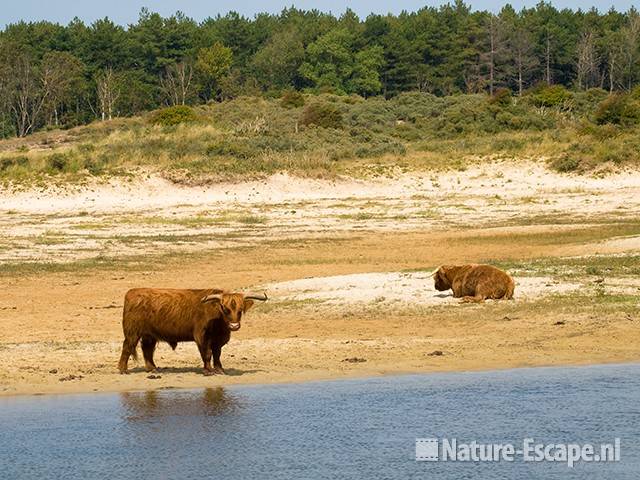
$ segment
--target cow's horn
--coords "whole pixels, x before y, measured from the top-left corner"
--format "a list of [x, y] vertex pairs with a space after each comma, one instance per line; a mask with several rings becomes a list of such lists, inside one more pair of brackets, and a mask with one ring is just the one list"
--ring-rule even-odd
[[267, 301], [268, 299], [266, 292], [262, 292], [264, 293], [261, 295], [250, 293], [244, 294], [244, 298], [247, 299], [251, 299], [261, 301]]
[[222, 294], [211, 294], [206, 296], [201, 299], [201, 302], [204, 303], [210, 302], [217, 299], [217, 300], [221, 300], [222, 298]]
[[439, 267], [432, 271], [433, 272], [428, 273], [428, 276], [432, 276], [436, 274], [440, 269], [440, 267]]

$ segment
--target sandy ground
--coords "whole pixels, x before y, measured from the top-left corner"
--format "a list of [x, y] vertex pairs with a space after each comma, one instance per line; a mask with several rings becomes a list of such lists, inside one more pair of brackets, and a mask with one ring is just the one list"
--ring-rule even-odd
[[[96, 185], [73, 191], [0, 192], [0, 395], [108, 391], [293, 381], [402, 373], [631, 361], [640, 360], [640, 279], [632, 275], [602, 277], [586, 270], [593, 255], [628, 259], [633, 269], [640, 249], [640, 235], [631, 226], [640, 210], [640, 174], [633, 172], [605, 178], [562, 176], [546, 171], [541, 164], [501, 164], [434, 176], [400, 174], [392, 178], [336, 181], [302, 180], [280, 175], [258, 182], [202, 188], [177, 187], [155, 177], [139, 183]], [[115, 368], [121, 343], [121, 306], [126, 289], [142, 286], [185, 288], [222, 286], [231, 289], [267, 289], [270, 301], [251, 310], [222, 353], [227, 376], [202, 377], [196, 345], [183, 343], [176, 352], [161, 344], [155, 357], [162, 370], [150, 376], [137, 365], [129, 376], [118, 375]], [[566, 279], [562, 271], [542, 273], [522, 267], [512, 269], [517, 281], [515, 301], [462, 306], [447, 293], [435, 292], [427, 272], [439, 264], [490, 261], [524, 262], [538, 258], [568, 258], [578, 259], [583, 274]], [[70, 272], [23, 273], [20, 264], [72, 261], [110, 257], [109, 266], [70, 268]], [[129, 269], [131, 255], [142, 263]]]
[[[611, 221], [635, 219], [640, 208], [640, 180], [637, 174], [626, 172], [602, 178], [560, 175], [546, 170], [543, 163], [516, 164], [505, 162], [473, 167], [465, 171], [434, 174], [399, 173], [392, 177], [331, 181], [293, 178], [285, 174], [243, 184], [220, 184], [197, 188], [174, 185], [159, 177], [147, 176], [128, 182], [116, 181], [62, 190], [53, 188], [42, 192], [0, 191], [0, 262], [66, 262], [82, 259], [144, 255], [150, 253], [175, 253], [253, 245], [257, 242], [334, 235], [348, 235], [371, 231], [447, 230], [474, 227], [518, 226], [554, 223], [579, 226], [606, 215]], [[627, 244], [617, 250], [626, 251]]]
[[[257, 288], [271, 292], [283, 301], [317, 300], [336, 305], [367, 303], [406, 303], [420, 306], [459, 305], [459, 299], [453, 298], [451, 291], [439, 292], [435, 290], [429, 272], [378, 272], [303, 279], [264, 285]], [[549, 277], [515, 278], [518, 292], [518, 300], [526, 300], [538, 298], [546, 294], [559, 294], [574, 291], [582, 286], [576, 283], [559, 283]]]

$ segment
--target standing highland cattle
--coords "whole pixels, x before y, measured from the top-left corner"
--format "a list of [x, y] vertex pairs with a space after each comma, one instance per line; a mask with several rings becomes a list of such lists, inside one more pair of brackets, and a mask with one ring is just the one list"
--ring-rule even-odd
[[486, 299], [512, 299], [515, 286], [512, 277], [505, 272], [490, 265], [469, 264], [465, 265], [448, 265], [442, 266], [432, 273], [435, 283], [436, 290], [441, 291], [452, 289], [454, 298], [462, 298], [462, 302], [482, 302]]
[[[136, 288], [128, 291], [125, 296], [123, 315], [123, 330], [125, 338], [119, 363], [119, 373], [126, 373], [130, 355], [136, 357], [136, 347], [140, 340], [145, 364], [145, 369], [149, 372], [157, 368], [152, 358], [158, 341], [166, 341], [174, 350], [179, 342], [195, 341], [202, 357], [205, 375], [224, 374], [220, 358], [222, 347], [229, 341], [231, 332], [240, 329], [242, 316], [253, 304], [253, 300], [267, 301], [266, 294], [261, 295], [230, 293], [217, 289], [164, 289]], [[213, 356], [213, 369], [210, 363]]]

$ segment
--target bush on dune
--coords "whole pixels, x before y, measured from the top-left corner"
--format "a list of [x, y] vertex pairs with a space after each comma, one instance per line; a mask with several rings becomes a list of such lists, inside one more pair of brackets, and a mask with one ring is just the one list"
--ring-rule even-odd
[[331, 128], [338, 129], [342, 127], [342, 115], [336, 106], [326, 103], [314, 103], [307, 106], [304, 110], [300, 119], [300, 124], [306, 126], [316, 126], [326, 128]]
[[631, 95], [621, 94], [612, 94], [600, 103], [595, 113], [595, 122], [599, 125], [609, 124], [625, 126], [630, 126], [637, 123], [640, 119], [640, 107], [637, 101], [633, 99]]
[[169, 107], [153, 112], [150, 118], [150, 123], [163, 126], [174, 126], [183, 123], [189, 123], [197, 121], [198, 117], [191, 107], [184, 105], [175, 106]]

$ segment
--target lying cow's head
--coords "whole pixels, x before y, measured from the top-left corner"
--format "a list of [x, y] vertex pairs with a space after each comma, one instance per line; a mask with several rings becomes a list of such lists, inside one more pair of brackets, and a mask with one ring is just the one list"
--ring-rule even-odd
[[451, 281], [448, 275], [448, 266], [442, 266], [432, 273], [434, 279], [434, 283], [435, 289], [439, 291], [443, 291], [447, 290], [451, 288]]
[[213, 293], [202, 298], [202, 303], [208, 303], [217, 304], [222, 314], [223, 319], [231, 331], [236, 331], [240, 329], [242, 315], [254, 304], [253, 300], [266, 301], [267, 297], [266, 292], [262, 295], [235, 293]]

